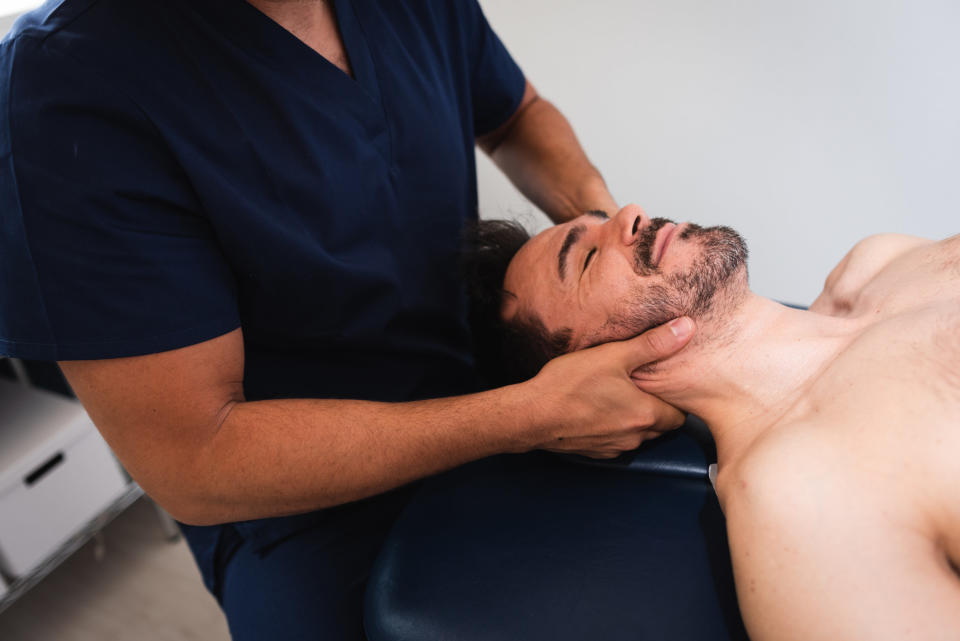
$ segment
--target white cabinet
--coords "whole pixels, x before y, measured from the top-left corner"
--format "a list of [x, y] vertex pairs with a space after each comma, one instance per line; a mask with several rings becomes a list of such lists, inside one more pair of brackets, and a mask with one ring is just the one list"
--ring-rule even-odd
[[[0, 379], [0, 571], [0, 613], [47, 575], [144, 493], [127, 477], [77, 400], [29, 387], [26, 372], [18, 361], [10, 360], [21, 385]], [[179, 534], [173, 521], [158, 508], [162, 527], [172, 541]]]
[[47, 392], [0, 380], [0, 567], [8, 576], [17, 577], [27, 574], [125, 492], [128, 486], [125, 475], [79, 402]]

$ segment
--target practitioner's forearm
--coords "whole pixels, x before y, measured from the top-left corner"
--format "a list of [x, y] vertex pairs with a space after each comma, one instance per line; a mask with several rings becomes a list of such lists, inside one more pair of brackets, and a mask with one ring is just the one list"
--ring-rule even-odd
[[678, 351], [691, 339], [692, 324], [682, 332], [674, 326], [662, 326], [629, 341], [603, 345], [554, 359], [530, 381], [469, 396], [394, 404], [347, 400], [274, 400], [247, 402], [242, 392], [243, 344], [240, 330], [185, 348], [141, 356], [93, 361], [66, 361], [59, 364], [95, 424], [135, 480], [176, 519], [193, 524], [210, 524], [310, 511], [367, 497], [468, 461], [503, 452], [520, 452], [541, 448], [605, 457], [636, 447], [645, 436], [680, 424], [682, 413], [638, 390], [629, 375], [638, 367]]
[[190, 455], [178, 481], [164, 486], [182, 521], [201, 524], [253, 519], [316, 510], [368, 497], [473, 460], [498, 453], [529, 450], [533, 445], [535, 429], [535, 416], [525, 409], [520, 388], [516, 386], [474, 395], [406, 403], [383, 403], [343, 400], [277, 400], [237, 403], [231, 407], [219, 430]]

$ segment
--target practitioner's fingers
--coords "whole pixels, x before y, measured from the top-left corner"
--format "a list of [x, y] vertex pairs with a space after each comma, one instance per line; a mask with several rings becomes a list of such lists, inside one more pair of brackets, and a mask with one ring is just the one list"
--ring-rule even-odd
[[668, 323], [653, 328], [634, 338], [616, 343], [610, 343], [611, 352], [615, 352], [624, 370], [628, 375], [638, 368], [656, 361], [662, 360], [676, 353], [688, 344], [695, 332], [695, 324], [691, 318], [684, 316], [673, 320]]

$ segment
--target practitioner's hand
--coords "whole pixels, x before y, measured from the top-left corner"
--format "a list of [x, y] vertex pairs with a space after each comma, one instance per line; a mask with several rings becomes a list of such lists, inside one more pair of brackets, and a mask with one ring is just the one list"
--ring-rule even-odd
[[635, 449], [643, 442], [681, 425], [685, 419], [683, 413], [657, 398], [639, 390], [630, 376], [639, 367], [668, 357], [682, 349], [694, 335], [695, 327], [691, 319], [682, 317], [629, 340], [605, 344], [559, 357], [550, 362], [529, 383], [535, 395], [533, 403], [534, 419], [541, 430], [534, 448], [565, 453], [573, 453], [596, 458], [614, 458], [623, 452]]

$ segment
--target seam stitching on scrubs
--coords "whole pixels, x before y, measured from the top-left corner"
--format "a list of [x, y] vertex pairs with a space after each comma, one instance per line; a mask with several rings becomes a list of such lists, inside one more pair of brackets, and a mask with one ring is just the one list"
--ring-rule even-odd
[[[526, 86], [526, 74], [517, 66], [521, 80], [520, 89], [505, 116], [496, 118], [497, 123], [491, 126], [488, 121], [494, 119], [486, 118], [478, 133], [476, 125], [475, 92], [479, 62], [482, 52], [486, 50], [488, 39], [493, 30], [486, 17], [481, 6], [475, 2], [478, 18], [480, 22], [481, 37], [475, 55], [470, 56], [469, 48], [467, 52], [470, 64], [470, 95], [471, 115], [474, 138], [492, 132], [507, 121], [517, 110], [522, 101]], [[505, 47], [501, 42], [501, 46]]]
[[389, 162], [391, 170], [394, 163], [395, 149], [393, 128], [384, 105], [383, 92], [383, 85], [379, 67], [374, 57], [374, 51], [370, 44], [371, 41], [365, 28], [363, 23], [360, 19], [354, 6], [353, 0], [346, 0], [354, 17], [354, 21], [358, 27], [362, 34], [368, 55], [372, 63], [373, 71], [376, 78], [378, 94], [378, 103], [382, 113], [389, 144]]
[[[487, 30], [482, 28], [482, 23], [480, 27], [481, 32], [476, 51], [471, 53], [468, 48], [467, 55], [469, 56], [470, 68], [470, 78], [471, 100], [477, 80], [477, 76], [479, 65], [479, 60], [481, 53], [485, 48], [485, 45], [488, 34]], [[486, 19], [481, 7], [477, 3], [476, 8], [479, 14], [479, 20], [486, 22]]]
[[[60, 27], [45, 34], [41, 37], [36, 34], [38, 28], [32, 27], [18, 34], [15, 39], [28, 38], [38, 41], [43, 46], [46, 42], [46, 40], [56, 35], [81, 17], [95, 5], [100, 1], [98, 0], [91, 0], [88, 5], [78, 12], [69, 20], [63, 23]], [[46, 16], [48, 19], [63, 8], [61, 4]]]

